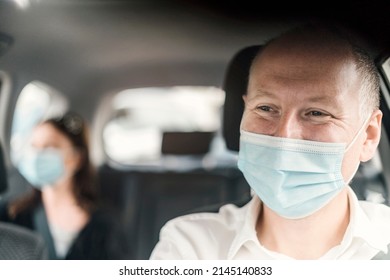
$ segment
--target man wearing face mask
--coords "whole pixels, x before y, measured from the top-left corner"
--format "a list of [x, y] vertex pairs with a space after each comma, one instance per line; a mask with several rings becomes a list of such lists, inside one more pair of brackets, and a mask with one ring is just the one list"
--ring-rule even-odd
[[360, 164], [373, 158], [380, 139], [382, 114], [379, 108], [379, 76], [373, 62], [365, 51], [355, 45], [347, 34], [336, 28], [322, 25], [311, 24], [291, 30], [270, 41], [254, 59], [251, 66], [247, 91], [243, 96], [245, 107], [241, 122], [241, 133], [238, 166], [254, 193], [252, 200], [241, 208], [231, 205], [224, 205], [217, 213], [200, 213], [177, 218], [167, 223], [161, 231], [159, 241], [152, 253], [151, 259], [372, 259], [387, 257], [390, 240], [390, 208], [384, 205], [358, 200], [349, 184]]

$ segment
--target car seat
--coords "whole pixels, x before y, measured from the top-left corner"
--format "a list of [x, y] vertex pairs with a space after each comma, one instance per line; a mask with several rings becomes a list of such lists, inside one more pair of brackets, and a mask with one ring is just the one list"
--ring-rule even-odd
[[[43, 238], [39, 235], [31, 230], [14, 224], [4, 222], [0, 222], [0, 260], [29, 260], [48, 259], [48, 254]], [[4, 193], [7, 189], [8, 185], [7, 180], [7, 172], [4, 160], [2, 148], [0, 144], [0, 194]]]

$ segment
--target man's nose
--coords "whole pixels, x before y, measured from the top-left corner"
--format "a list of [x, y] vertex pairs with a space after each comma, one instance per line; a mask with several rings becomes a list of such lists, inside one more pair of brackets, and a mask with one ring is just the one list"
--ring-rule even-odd
[[302, 139], [302, 124], [299, 119], [299, 118], [293, 115], [282, 115], [279, 121], [275, 130], [274, 136], [278, 137], [294, 139]]

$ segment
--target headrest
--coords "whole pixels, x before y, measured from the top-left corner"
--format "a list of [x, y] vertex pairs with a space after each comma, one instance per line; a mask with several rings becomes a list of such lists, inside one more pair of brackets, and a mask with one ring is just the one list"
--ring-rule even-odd
[[242, 96], [246, 93], [250, 66], [254, 58], [261, 48], [259, 45], [255, 45], [244, 48], [237, 52], [229, 64], [226, 72], [223, 87], [226, 95], [223, 113], [223, 136], [225, 140], [227, 149], [234, 151], [238, 151], [239, 149], [240, 125], [241, 119], [243, 113], [244, 107]]
[[162, 140], [162, 154], [179, 155], [202, 155], [207, 154], [210, 148], [211, 141], [213, 137], [214, 132], [164, 132]]
[[0, 144], [0, 194], [4, 193], [7, 190], [8, 186], [7, 176], [7, 172], [4, 160], [3, 149], [2, 151], [2, 147]]

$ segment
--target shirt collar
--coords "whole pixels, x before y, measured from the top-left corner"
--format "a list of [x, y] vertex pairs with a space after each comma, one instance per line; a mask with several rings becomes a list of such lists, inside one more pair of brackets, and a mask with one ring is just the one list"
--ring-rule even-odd
[[343, 242], [349, 242], [345, 239], [349, 237], [350, 241], [354, 238], [360, 238], [364, 240], [367, 244], [373, 248], [387, 253], [390, 240], [390, 225], [384, 225], [383, 220], [378, 219], [378, 220], [375, 219], [375, 215], [368, 216], [361, 204], [368, 203], [364, 201], [359, 203], [356, 195], [352, 189], [348, 186], [349, 190], [350, 214], [350, 223], [344, 238]]
[[234, 258], [240, 248], [248, 241], [254, 241], [255, 243], [259, 243], [257, 236], [256, 230], [256, 226], [257, 220], [261, 210], [261, 202], [257, 195], [254, 195], [250, 202], [243, 207], [247, 209], [242, 209], [245, 213], [243, 216], [243, 227], [239, 228], [237, 234], [232, 243], [230, 247], [228, 252], [227, 259], [230, 260]]

